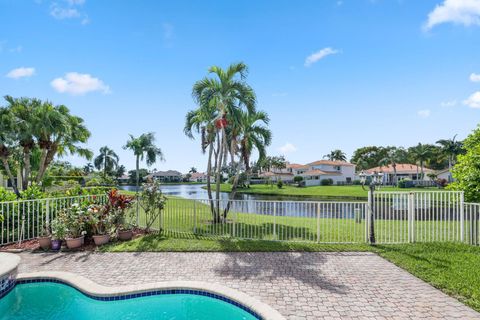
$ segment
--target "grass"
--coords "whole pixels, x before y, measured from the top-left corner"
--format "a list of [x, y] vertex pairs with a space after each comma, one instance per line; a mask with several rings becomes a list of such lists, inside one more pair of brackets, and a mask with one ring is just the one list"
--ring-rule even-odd
[[[284, 187], [280, 189], [275, 185], [272, 186], [260, 184], [252, 185], [248, 188], [238, 189], [237, 193], [285, 196], [310, 197], [328, 199], [359, 200], [367, 200], [368, 190], [363, 190], [361, 186], [356, 185], [342, 186], [322, 186], [300, 187], [284, 185]], [[401, 188], [385, 186], [380, 189], [380, 191], [409, 191], [413, 190], [417, 191], [422, 190], [436, 190], [436, 188], [424, 188], [420, 189], [416, 188]], [[221, 192], [231, 192], [231, 185], [227, 184], [221, 184]]]

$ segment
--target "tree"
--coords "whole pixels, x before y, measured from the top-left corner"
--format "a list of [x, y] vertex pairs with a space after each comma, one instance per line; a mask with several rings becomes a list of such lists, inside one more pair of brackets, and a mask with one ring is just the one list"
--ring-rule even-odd
[[382, 159], [379, 162], [379, 166], [387, 166], [391, 165], [393, 169], [394, 173], [394, 179], [393, 184], [395, 184], [398, 182], [397, 173], [396, 166], [397, 168], [397, 163], [403, 162], [406, 157], [406, 152], [405, 150], [401, 148], [397, 149], [398, 148], [393, 148], [388, 151], [386, 156]]
[[94, 165], [97, 170], [103, 170], [104, 177], [107, 176], [107, 173], [111, 173], [113, 170], [117, 168], [119, 159], [118, 155], [111, 149], [106, 146], [102, 147], [101, 147], [99, 151], [100, 153], [94, 160]]
[[90, 162], [88, 162], [83, 168], [84, 173], [88, 175], [89, 174], [92, 172], [93, 172], [94, 167], [92, 163]]
[[369, 146], [363, 147], [355, 150], [351, 159], [351, 162], [355, 164], [358, 170], [366, 170], [378, 166], [380, 161], [381, 160], [386, 157], [389, 151], [395, 147], [386, 147]]
[[[233, 164], [238, 145], [238, 124], [240, 120], [242, 109], [254, 113], [256, 105], [256, 97], [254, 91], [245, 81], [248, 71], [247, 66], [243, 63], [233, 63], [225, 70], [217, 66], [213, 66], [209, 70], [210, 76], [196, 82], [193, 87], [192, 95], [199, 108], [187, 113], [184, 131], [189, 137], [193, 137], [193, 131], [201, 132], [202, 138], [202, 150], [209, 148], [207, 171], [208, 178], [212, 173], [212, 167], [215, 167], [216, 185], [216, 199], [220, 199], [221, 168], [227, 164], [227, 156], [230, 155], [231, 163]], [[217, 208], [213, 209], [213, 201], [210, 200], [214, 223], [220, 222], [220, 202], [217, 203]], [[207, 188], [209, 199], [212, 200], [210, 181], [207, 177]], [[212, 156], [214, 156], [214, 166], [212, 162]]]
[[5, 171], [9, 179], [13, 189], [18, 198], [20, 195], [15, 179], [12, 173], [9, 161], [10, 157], [13, 153], [15, 137], [14, 136], [13, 129], [14, 123], [13, 116], [10, 110], [6, 108], [0, 108], [0, 158], [2, 162]]
[[[137, 170], [131, 170], [129, 171], [128, 172], [129, 180], [129, 184], [136, 184]], [[139, 181], [144, 181], [144, 179], [147, 175], [148, 177], [149, 172], [148, 170], [144, 168], [140, 168], [138, 171]]]
[[118, 178], [122, 177], [126, 173], [126, 169], [124, 165], [119, 165], [121, 166], [118, 166], [115, 172], [115, 177]]
[[337, 149], [332, 151], [329, 153], [323, 157], [331, 161], [344, 161], [344, 163], [347, 159], [346, 154], [341, 150]]
[[195, 173], [197, 173], [198, 172], [196, 168], [195, 167], [191, 167], [191, 169], [189, 171], [190, 174]]
[[153, 164], [158, 160], [163, 161], [164, 157], [162, 152], [160, 148], [155, 145], [155, 137], [153, 132], [141, 134], [138, 138], [131, 135], [124, 148], [133, 151], [136, 158], [136, 186], [138, 191], [140, 178], [139, 173], [139, 169], [140, 161], [146, 160], [146, 163], [149, 167]]
[[409, 148], [409, 152], [412, 156], [414, 160], [419, 162], [418, 163], [420, 164], [421, 174], [422, 179], [424, 179], [424, 166], [425, 162], [429, 159], [432, 153], [432, 149], [431, 145], [418, 143], [418, 145]]
[[472, 202], [480, 202], [480, 125], [463, 141], [464, 153], [459, 155], [457, 161], [452, 170], [452, 173], [455, 181], [447, 187], [450, 189], [465, 191], [465, 201]]
[[448, 168], [450, 171], [452, 167], [455, 163], [457, 156], [463, 153], [463, 145], [461, 141], [456, 141], [456, 135], [451, 139], [441, 139], [436, 142], [436, 143], [440, 145], [442, 149], [443, 154], [444, 153], [448, 160]]

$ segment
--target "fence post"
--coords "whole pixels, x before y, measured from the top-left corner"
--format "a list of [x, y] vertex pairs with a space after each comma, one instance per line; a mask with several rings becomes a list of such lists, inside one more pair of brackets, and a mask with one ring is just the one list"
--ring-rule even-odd
[[50, 202], [48, 198], [46, 200], [46, 213], [45, 217], [46, 225], [49, 226], [50, 226]]
[[409, 242], [415, 242], [416, 240], [415, 219], [415, 194], [411, 191], [408, 195], [407, 207], [408, 211], [408, 234]]
[[273, 205], [273, 212], [274, 210], [273, 215], [274, 218], [273, 223], [273, 233], [274, 239], [277, 239], [276, 230], [276, 202], [274, 202]]
[[371, 191], [368, 191], [368, 195], [367, 212], [365, 222], [365, 242], [368, 243], [369, 243], [369, 228], [371, 221], [371, 216], [373, 208], [372, 209], [373, 195]]
[[194, 234], [196, 234], [197, 230], [197, 226], [196, 211], [196, 200], [193, 200], [193, 208], [194, 212], [193, 216], [194, 222]]
[[464, 242], [465, 240], [465, 232], [464, 227], [465, 223], [464, 214], [464, 194], [465, 193], [461, 192], [460, 197], [460, 232], [461, 242]]
[[320, 203], [317, 202], [317, 243], [320, 243], [320, 228], [321, 224], [320, 217]]

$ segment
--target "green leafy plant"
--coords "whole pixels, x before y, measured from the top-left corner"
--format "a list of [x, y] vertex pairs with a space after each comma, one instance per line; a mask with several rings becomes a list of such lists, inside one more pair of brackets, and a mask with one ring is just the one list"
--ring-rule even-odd
[[4, 188], [0, 188], [0, 202], [9, 201], [14, 201], [18, 198], [17, 197], [15, 193], [8, 190]]
[[64, 240], [66, 236], [67, 232], [66, 226], [60, 217], [56, 217], [51, 223], [51, 225], [52, 237], [57, 240]]
[[282, 180], [278, 180], [277, 185], [278, 188], [281, 189], [282, 189], [284, 184]]
[[143, 209], [145, 213], [146, 231], [149, 232], [151, 227], [156, 220], [160, 217], [161, 213], [165, 206], [167, 199], [162, 193], [160, 189], [160, 182], [156, 181], [144, 183], [143, 185], [143, 189], [141, 193], [140, 199], [138, 200], [140, 205]]
[[324, 186], [329, 186], [333, 185], [333, 179], [329, 178], [327, 179], [322, 179], [320, 182], [321, 185]]

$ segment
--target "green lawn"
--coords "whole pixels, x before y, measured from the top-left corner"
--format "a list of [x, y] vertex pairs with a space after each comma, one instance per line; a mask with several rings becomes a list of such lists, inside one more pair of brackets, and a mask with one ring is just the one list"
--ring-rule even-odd
[[[257, 185], [252, 185], [248, 188], [238, 189], [237, 193], [259, 194], [268, 195], [289, 196], [316, 197], [326, 199], [362, 200], [367, 200], [368, 191], [362, 189], [362, 187], [357, 185], [341, 186], [315, 186], [307, 187], [285, 186], [280, 189], [275, 185], [271, 186], [267, 185], [259, 184]], [[407, 188], [387, 187], [381, 187], [380, 191], [404, 191], [417, 190], [415, 191], [424, 190], [439, 190], [436, 188]], [[226, 192], [231, 192], [231, 185], [227, 184], [221, 184], [221, 191]]]

